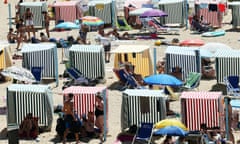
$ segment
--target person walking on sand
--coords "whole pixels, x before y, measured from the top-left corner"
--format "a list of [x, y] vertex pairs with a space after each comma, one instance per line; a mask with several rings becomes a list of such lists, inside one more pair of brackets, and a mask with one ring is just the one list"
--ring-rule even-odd
[[26, 30], [28, 33], [28, 40], [30, 40], [31, 39], [30, 34], [31, 30], [33, 32], [33, 36], [35, 37], [35, 33], [33, 19], [33, 14], [30, 9], [31, 8], [27, 8], [25, 13], [24, 14], [24, 18], [25, 22]]
[[44, 17], [44, 23], [46, 31], [47, 37], [50, 38], [49, 28], [50, 22], [50, 17], [47, 12], [48, 11], [43, 11], [42, 13]]
[[[71, 125], [73, 121], [77, 121], [77, 119], [74, 114], [73, 104], [72, 100], [74, 95], [71, 92], [68, 96], [68, 98], [64, 103], [63, 110], [64, 114], [65, 128], [66, 128], [64, 132], [63, 139], [63, 144], [67, 143], [66, 142], [66, 138], [69, 132]], [[76, 144], [77, 143], [79, 143], [79, 138], [78, 133], [75, 133]]]

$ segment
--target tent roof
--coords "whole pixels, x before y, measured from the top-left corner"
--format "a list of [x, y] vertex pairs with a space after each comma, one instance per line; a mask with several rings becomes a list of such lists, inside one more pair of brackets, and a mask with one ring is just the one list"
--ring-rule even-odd
[[150, 48], [148, 45], [121, 45], [119, 46], [115, 49], [110, 52], [114, 53], [139, 53], [144, 51]]
[[141, 89], [126, 89], [123, 93], [123, 94], [127, 94], [129, 96], [137, 96], [152, 97], [168, 97], [164, 94], [163, 90], [157, 90]]
[[93, 6], [97, 4], [107, 4], [113, 2], [110, 0], [91, 0], [93, 1], [89, 1], [88, 5], [91, 6]]
[[47, 2], [23, 2], [19, 4], [22, 6], [41, 6], [45, 3]]
[[74, 6], [78, 3], [80, 2], [78, 1], [59, 1], [55, 3], [54, 2], [53, 7], [69, 6]]
[[214, 55], [214, 57], [219, 58], [223, 57], [227, 58], [231, 58], [235, 57], [236, 58], [240, 58], [240, 50], [226, 49], [219, 49], [219, 51], [218, 49]]
[[69, 87], [63, 90], [63, 94], [67, 94], [71, 93], [76, 94], [96, 94], [97, 92], [101, 92], [107, 88], [105, 87], [90, 87], [76, 86], [73, 86]]
[[56, 47], [56, 44], [50, 43], [43, 43], [35, 44], [25, 43], [22, 47], [22, 48], [21, 52], [24, 53], [32, 52], [41, 51], [48, 50]]
[[184, 2], [184, 0], [161, 0], [161, 2], [160, 0], [158, 4], [170, 4], [175, 3]]
[[69, 51], [82, 52], [97, 52], [95, 53], [102, 52], [100, 51], [104, 48], [100, 45], [81, 45], [75, 44], [77, 45], [72, 45], [69, 50]]
[[191, 55], [195, 56], [196, 55], [195, 50], [199, 50], [198, 49], [197, 47], [184, 47], [180, 46], [182, 47], [178, 46], [168, 46], [165, 52], [165, 53], [172, 54], [178, 54], [187, 55]]
[[34, 92], [41, 93], [45, 93], [50, 90], [50, 87], [47, 85], [34, 85], [18, 84], [11, 84], [11, 85], [7, 87], [8, 91], [19, 91]]
[[183, 92], [180, 97], [180, 98], [184, 98], [199, 99], [218, 99], [221, 95], [222, 97], [222, 92], [213, 92], [201, 91], [199, 92]]

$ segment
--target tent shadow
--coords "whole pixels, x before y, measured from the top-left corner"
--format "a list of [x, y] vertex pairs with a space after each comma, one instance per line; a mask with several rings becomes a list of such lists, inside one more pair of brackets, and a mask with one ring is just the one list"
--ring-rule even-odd
[[110, 85], [108, 87], [109, 90], [117, 90], [122, 91], [124, 87], [123, 83], [122, 85], [121, 82], [117, 81], [115, 82], [114, 82]]
[[231, 28], [224, 31], [228, 32], [240, 32], [240, 28]]

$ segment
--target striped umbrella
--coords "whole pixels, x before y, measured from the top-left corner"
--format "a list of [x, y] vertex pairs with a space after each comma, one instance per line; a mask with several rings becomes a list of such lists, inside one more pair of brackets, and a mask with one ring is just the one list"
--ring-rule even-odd
[[82, 22], [82, 24], [84, 24], [90, 26], [99, 26], [104, 24], [104, 21], [97, 17], [91, 16], [86, 16], [81, 18]]

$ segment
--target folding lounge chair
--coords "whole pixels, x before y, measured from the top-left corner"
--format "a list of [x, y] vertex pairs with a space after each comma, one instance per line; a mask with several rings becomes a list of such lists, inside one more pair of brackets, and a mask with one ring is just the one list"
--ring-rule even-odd
[[32, 67], [31, 70], [31, 72], [36, 80], [37, 83], [40, 83], [41, 79], [42, 67]]
[[129, 25], [128, 24], [125, 18], [123, 17], [119, 18], [121, 17], [118, 17], [116, 23], [117, 29], [122, 30], [132, 30], [132, 27]]
[[74, 68], [72, 67], [68, 68], [66, 70], [70, 77], [73, 79], [74, 83], [74, 84], [87, 85], [89, 84], [89, 80], [80, 72]]
[[125, 68], [118, 68], [120, 69], [114, 68], [113, 71], [121, 83], [126, 84], [127, 80], [127, 72]]
[[193, 90], [196, 88], [198, 88], [198, 87], [200, 83], [201, 77], [201, 73], [194, 72], [190, 72], [187, 78], [186, 82], [182, 88], [182, 89]]
[[226, 83], [227, 91], [228, 95], [236, 96], [240, 96], [240, 88], [238, 84], [239, 84], [239, 76], [227, 76], [229, 77], [225, 77], [224, 79], [225, 85]]
[[149, 144], [151, 143], [152, 135], [153, 128], [153, 124], [151, 123], [141, 123], [141, 126], [138, 128], [136, 133], [133, 139], [132, 144], [133, 144], [137, 141], [146, 142]]
[[157, 31], [157, 32], [172, 33], [178, 34], [179, 33], [179, 29], [177, 28], [171, 28], [167, 26], [162, 25], [162, 24], [155, 19], [153, 17], [153, 19], [149, 21], [148, 25], [153, 27], [158, 30]]

